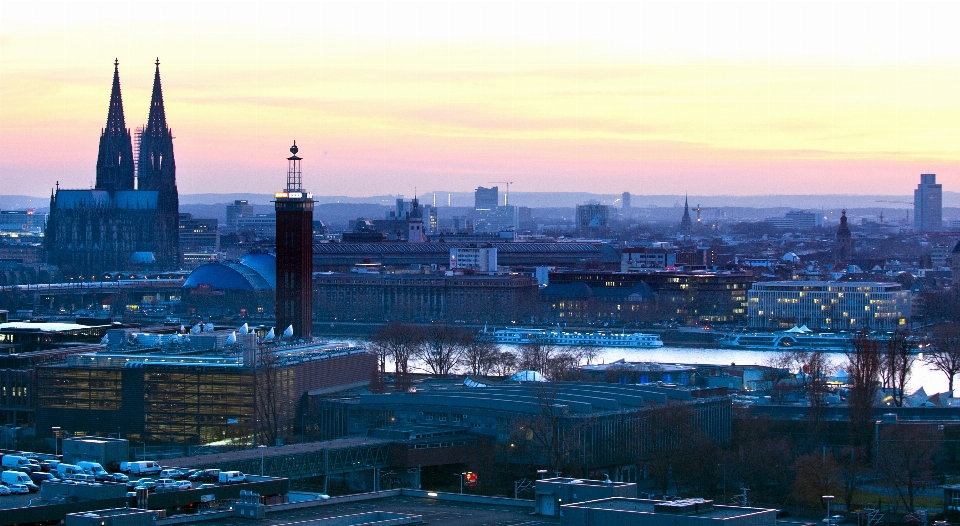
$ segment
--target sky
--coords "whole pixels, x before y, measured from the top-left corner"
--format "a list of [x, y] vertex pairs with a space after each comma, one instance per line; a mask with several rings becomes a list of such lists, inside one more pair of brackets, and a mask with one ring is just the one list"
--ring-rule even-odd
[[922, 173], [935, 173], [946, 191], [960, 191], [960, 2], [457, 2], [0, 2], [0, 181], [8, 194], [48, 195], [50, 187], [87, 188], [93, 186], [99, 136], [106, 120], [114, 58], [118, 59], [126, 120], [131, 129], [146, 123], [155, 61], [159, 57], [168, 124], [173, 130], [180, 193], [274, 192], [284, 187], [288, 149], [296, 139], [303, 162], [304, 187], [316, 194], [356, 196], [461, 191], [496, 185], [516, 192], [577, 191], [604, 193], [719, 195], [808, 194], [910, 194]]

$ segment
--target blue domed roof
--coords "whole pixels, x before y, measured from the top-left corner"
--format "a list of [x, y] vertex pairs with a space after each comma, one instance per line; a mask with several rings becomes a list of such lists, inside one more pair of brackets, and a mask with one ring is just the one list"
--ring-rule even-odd
[[[269, 279], [260, 272], [266, 273], [265, 267], [271, 266], [267, 260], [256, 257], [252, 263], [258, 266], [248, 266], [242, 258], [240, 263], [211, 263], [200, 266], [191, 273], [184, 283], [183, 288], [192, 289], [202, 285], [209, 286], [212, 290], [261, 291], [275, 290], [275, 271], [268, 275], [273, 279]], [[273, 260], [273, 267], [275, 270], [275, 259], [271, 256], [265, 254], [261, 255]], [[250, 256], [261, 256], [259, 253]]]
[[268, 282], [271, 289], [276, 289], [276, 257], [270, 254], [262, 253], [253, 253], [240, 257], [240, 263], [256, 271], [262, 278]]

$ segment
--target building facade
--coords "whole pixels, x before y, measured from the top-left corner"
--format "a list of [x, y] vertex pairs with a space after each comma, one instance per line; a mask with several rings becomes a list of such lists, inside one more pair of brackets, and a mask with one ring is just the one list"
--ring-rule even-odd
[[910, 293], [897, 283], [855, 282], [776, 281], [756, 283], [750, 288], [748, 304], [749, 325], [754, 328], [775, 329], [806, 325], [812, 329], [837, 330], [893, 330], [903, 327], [910, 316]]
[[936, 174], [921, 174], [921, 181], [914, 193], [914, 230], [918, 232], [932, 232], [941, 231], [943, 226], [942, 215], [942, 185], [936, 183]]
[[510, 275], [483, 276], [422, 274], [397, 274], [323, 273], [315, 278], [314, 314], [317, 321], [349, 320], [378, 322], [389, 321], [421, 321], [438, 320], [501, 323], [517, 320], [529, 320], [537, 311], [538, 288], [536, 280], [530, 276]]
[[585, 204], [583, 205], [578, 205], [576, 209], [577, 231], [578, 235], [588, 237], [598, 237], [607, 235], [609, 232], [609, 226], [610, 206], [599, 204]]

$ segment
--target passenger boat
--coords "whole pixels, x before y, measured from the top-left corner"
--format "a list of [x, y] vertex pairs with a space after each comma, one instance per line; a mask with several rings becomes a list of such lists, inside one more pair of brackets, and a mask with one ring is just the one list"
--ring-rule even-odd
[[657, 334], [618, 332], [608, 331], [586, 332], [566, 331], [549, 329], [521, 328], [503, 328], [492, 332], [483, 331], [480, 336], [490, 341], [497, 343], [518, 345], [536, 343], [551, 345], [571, 346], [576, 345], [608, 347], [630, 347], [634, 348], [651, 347], [662, 347], [663, 343]]
[[[786, 331], [772, 332], [732, 333], [727, 335], [719, 340], [720, 348], [735, 349], [786, 351], [792, 350], [797, 351], [847, 352], [853, 349], [852, 340], [856, 333], [847, 332], [827, 333], [816, 333], [805, 327], [795, 327]], [[889, 339], [889, 335], [877, 335], [876, 338], [881, 341]]]

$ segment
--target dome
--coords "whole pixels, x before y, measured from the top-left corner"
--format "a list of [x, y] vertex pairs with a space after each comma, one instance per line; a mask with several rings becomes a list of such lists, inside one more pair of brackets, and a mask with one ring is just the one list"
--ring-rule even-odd
[[276, 289], [276, 257], [270, 254], [262, 253], [252, 253], [243, 256], [239, 259], [240, 263], [252, 269], [264, 279], [269, 285], [271, 289]]
[[[236, 263], [211, 263], [200, 266], [191, 273], [184, 283], [183, 288], [192, 289], [202, 286], [208, 286], [214, 290], [253, 291], [275, 290], [275, 271], [270, 280], [260, 273], [266, 265], [264, 260], [256, 259], [253, 263], [258, 265], [260, 269], [247, 265], [242, 262]], [[263, 255], [269, 258], [273, 260], [273, 256]]]

